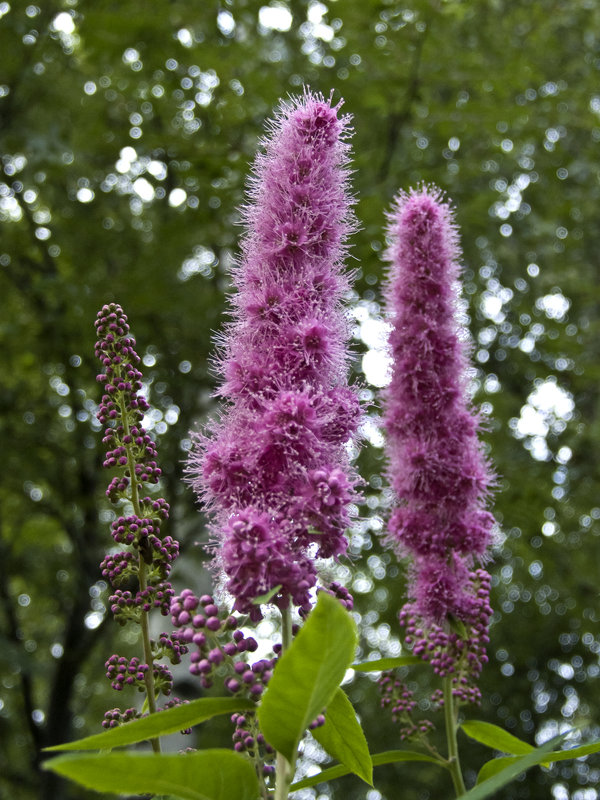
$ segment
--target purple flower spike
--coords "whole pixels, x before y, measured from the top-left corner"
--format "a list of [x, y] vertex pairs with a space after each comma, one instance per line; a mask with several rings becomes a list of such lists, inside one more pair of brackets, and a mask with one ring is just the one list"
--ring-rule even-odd
[[339, 106], [307, 91], [302, 98], [282, 104], [256, 161], [247, 204], [243, 210], [247, 231], [242, 243], [242, 257], [232, 276], [237, 289], [218, 364], [222, 379], [219, 394], [224, 400], [220, 421], [206, 434], [193, 434], [194, 446], [188, 465], [188, 479], [211, 515], [216, 550], [215, 568], [223, 571], [237, 610], [260, 618], [260, 608], [251, 601], [275, 590], [272, 603], [305, 605], [317, 577], [311, 557], [337, 557], [345, 552], [351, 502], [356, 500], [357, 477], [350, 467], [345, 445], [355, 437], [361, 414], [356, 393], [347, 386], [349, 325], [341, 302], [350, 285], [343, 266], [347, 237], [354, 227], [347, 182], [349, 117], [339, 115]]
[[470, 619], [472, 605], [470, 571], [476, 561], [485, 559], [494, 520], [486, 505], [494, 477], [478, 439], [479, 419], [469, 402], [466, 383], [469, 364], [469, 346], [457, 318], [457, 288], [460, 271], [458, 235], [451, 209], [437, 188], [425, 187], [398, 195], [389, 217], [388, 233], [390, 245], [386, 255], [390, 265], [386, 305], [392, 328], [389, 340], [394, 363], [391, 383], [384, 393], [385, 406], [384, 419], [388, 437], [389, 479], [399, 501], [389, 520], [387, 541], [399, 554], [412, 556], [414, 567], [411, 586], [415, 613], [424, 619], [438, 623], [447, 618]]

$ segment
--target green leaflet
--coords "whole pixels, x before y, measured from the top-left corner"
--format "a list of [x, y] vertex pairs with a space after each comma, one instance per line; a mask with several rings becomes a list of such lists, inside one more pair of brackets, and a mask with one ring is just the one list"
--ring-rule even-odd
[[312, 733], [314, 737], [330, 755], [367, 783], [372, 786], [372, 776], [373, 768], [367, 742], [362, 729], [357, 719], [352, 705], [344, 691], [339, 687], [326, 709], [326, 720], [325, 725], [316, 729]]
[[[548, 766], [554, 762], [579, 758], [592, 754], [600, 752], [600, 740], [592, 743], [573, 748], [550, 752], [534, 763], [544, 766]], [[517, 757], [508, 756], [494, 759], [485, 763], [478, 775], [478, 784], [490, 779], [500, 772], [502, 769], [515, 763], [519, 760]]]
[[355, 622], [338, 601], [322, 591], [313, 610], [287, 652], [283, 654], [273, 674], [258, 711], [259, 723], [267, 741], [294, 764], [299, 742], [308, 726], [330, 702], [354, 656], [357, 638]]
[[495, 774], [484, 780], [481, 779], [481, 772], [476, 786], [465, 794], [461, 796], [461, 800], [482, 800], [492, 795], [523, 772], [535, 765], [546, 761], [552, 748], [564, 740], [570, 734], [567, 732], [550, 740], [540, 747], [524, 755], [505, 759], [493, 760], [487, 764], [494, 764], [496, 760], [503, 762], [503, 767]]
[[[398, 751], [385, 751], [372, 756], [372, 761], [373, 767], [391, 763], [408, 761], [421, 762], [429, 762], [440, 766], [444, 766], [442, 763], [432, 756], [414, 751], [396, 750]], [[349, 774], [353, 771], [341, 764], [325, 769], [315, 776], [311, 776], [295, 783], [290, 787], [290, 791], [295, 791], [304, 788], [308, 788]]]
[[115, 753], [86, 755], [72, 754], [58, 757], [44, 763], [44, 767], [76, 782], [89, 789], [117, 794], [171, 794], [183, 800], [256, 800], [259, 794], [258, 781], [253, 767], [249, 760], [230, 750], [213, 749], [184, 755], [170, 755]]
[[109, 749], [139, 742], [176, 732], [199, 723], [216, 715], [232, 713], [236, 711], [254, 710], [256, 706], [250, 701], [240, 698], [202, 698], [125, 724], [113, 729], [72, 742], [45, 748], [46, 751], [83, 750]]
[[487, 722], [471, 720], [462, 723], [460, 727], [467, 736], [487, 746], [495, 749], [501, 752], [517, 755], [522, 755], [530, 752], [534, 750], [533, 746], [519, 739], [500, 727]]

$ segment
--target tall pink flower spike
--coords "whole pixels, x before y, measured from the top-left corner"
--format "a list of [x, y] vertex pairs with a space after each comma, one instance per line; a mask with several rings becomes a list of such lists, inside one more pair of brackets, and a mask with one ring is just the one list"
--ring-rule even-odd
[[465, 621], [471, 618], [476, 595], [472, 570], [477, 561], [485, 560], [495, 518], [486, 508], [494, 477], [478, 438], [479, 418], [469, 402], [466, 382], [469, 363], [469, 342], [457, 319], [457, 288], [460, 275], [458, 234], [450, 207], [436, 187], [424, 187], [397, 195], [389, 218], [387, 260], [390, 266], [386, 297], [388, 314], [393, 327], [389, 339], [394, 364], [391, 382], [384, 392], [384, 419], [387, 436], [389, 479], [398, 501], [389, 521], [387, 541], [400, 555], [411, 555], [414, 567], [409, 588], [417, 615], [436, 624], [452, 616]]
[[358, 479], [350, 465], [346, 446], [355, 436], [361, 415], [356, 392], [347, 385], [349, 324], [341, 301], [349, 288], [349, 274], [344, 270], [345, 242], [354, 225], [348, 183], [349, 118], [321, 96], [305, 91], [304, 97], [282, 104], [257, 157], [243, 218], [248, 230], [242, 242], [242, 255], [232, 277], [236, 288], [217, 366], [222, 378], [219, 394], [223, 399], [220, 419], [208, 432], [193, 434], [193, 447], [188, 464], [188, 478], [211, 517], [216, 572], [225, 576], [225, 588], [235, 596], [234, 609], [261, 618], [257, 597], [272, 594], [270, 601], [284, 608], [290, 601], [306, 609], [316, 578], [314, 557], [338, 557], [347, 549], [345, 533]]

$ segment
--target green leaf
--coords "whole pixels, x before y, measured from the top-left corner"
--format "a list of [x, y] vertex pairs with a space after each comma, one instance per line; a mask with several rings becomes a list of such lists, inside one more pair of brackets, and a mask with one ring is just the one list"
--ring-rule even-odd
[[76, 741], [45, 748], [47, 751], [110, 749], [143, 741], [176, 732], [199, 723], [217, 715], [255, 709], [256, 705], [250, 701], [240, 698], [201, 698], [201, 699], [160, 712]]
[[254, 768], [248, 759], [230, 750], [213, 749], [190, 754], [168, 755], [119, 753], [61, 756], [44, 763], [44, 767], [76, 782], [89, 789], [117, 794], [173, 794], [184, 800], [256, 800], [259, 794], [258, 782]]
[[496, 775], [509, 765], [513, 764], [519, 760], [519, 756], [502, 756], [490, 760], [483, 765], [478, 774], [477, 781], [477, 785], [483, 784]]
[[551, 752], [547, 758], [548, 763], [576, 758], [580, 758], [588, 755], [600, 752], [600, 740], [574, 748]]
[[[501, 788], [510, 782], [527, 769], [546, 760], [553, 747], [562, 741], [569, 735], [570, 731], [550, 740], [540, 747], [522, 756], [495, 759], [485, 765], [480, 772], [477, 785], [465, 794], [461, 796], [460, 800], [481, 800], [492, 795]], [[502, 762], [502, 767], [496, 775], [490, 774], [482, 779], [481, 774], [489, 764], [495, 764], [495, 762]]]
[[396, 751], [386, 751], [373, 755], [372, 760], [374, 766], [378, 766], [386, 764], [407, 761], [423, 761], [439, 765], [444, 767], [444, 762], [430, 755], [414, 751], [394, 750]]
[[[408, 761], [421, 762], [428, 762], [441, 766], [445, 766], [439, 760], [432, 756], [414, 751], [408, 751], [399, 750], [395, 751], [387, 751], [376, 754], [372, 756], [372, 761], [373, 767], [391, 763]], [[290, 787], [290, 791], [295, 791], [300, 789], [307, 788], [350, 774], [353, 771], [341, 764], [322, 771], [318, 774], [301, 780], [295, 783]]]
[[468, 639], [468, 634], [464, 622], [458, 618], [451, 614], [449, 614], [447, 618], [449, 625], [451, 630], [455, 633], [462, 639]]
[[465, 734], [471, 738], [487, 746], [506, 753], [517, 755], [521, 755], [526, 754], [534, 750], [533, 746], [519, 739], [500, 727], [490, 723], [482, 721], [471, 720], [463, 722], [460, 726]]
[[382, 658], [383, 659], [373, 660], [351, 665], [351, 668], [358, 672], [365, 672], [380, 671], [418, 664], [422, 664], [426, 663], [420, 657], [412, 655], [406, 656]]
[[316, 605], [290, 647], [282, 656], [273, 674], [258, 711], [259, 724], [267, 741], [293, 764], [299, 742], [307, 727], [330, 702], [353, 658], [357, 640], [356, 627], [350, 615], [336, 599], [322, 591]]
[[373, 768], [367, 742], [362, 729], [356, 717], [352, 704], [343, 690], [339, 687], [326, 709], [326, 721], [324, 725], [312, 731], [313, 736], [330, 755], [367, 783], [372, 786], [372, 776]]
[[[600, 752], [600, 741], [573, 748], [556, 751], [551, 752], [536, 762], [542, 766], [550, 766], [553, 762], [580, 758], [595, 753]], [[494, 759], [484, 764], [479, 773], [478, 778], [478, 784], [490, 779], [504, 768], [516, 762], [518, 758], [509, 756]]]
[[256, 605], [264, 604], [269, 602], [279, 591], [282, 587], [282, 584], [279, 584], [267, 592], [257, 597], [253, 598], [252, 603]]

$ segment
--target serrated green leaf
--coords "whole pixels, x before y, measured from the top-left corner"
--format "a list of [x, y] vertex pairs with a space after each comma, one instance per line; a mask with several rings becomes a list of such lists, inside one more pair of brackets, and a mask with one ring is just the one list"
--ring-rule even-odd
[[[372, 756], [372, 763], [373, 767], [379, 766], [392, 763], [408, 761], [419, 762], [427, 762], [435, 764], [439, 766], [444, 766], [443, 763], [432, 756], [414, 751], [396, 750], [398, 751], [385, 751]], [[307, 788], [350, 774], [352, 771], [341, 764], [325, 769], [318, 774], [301, 780], [295, 783], [290, 787], [290, 791], [295, 791], [300, 789]]]
[[353, 773], [372, 786], [372, 776], [373, 768], [367, 742], [362, 729], [357, 719], [352, 704], [343, 690], [339, 687], [326, 709], [326, 721], [324, 725], [312, 731], [314, 737], [330, 756], [338, 760]]
[[426, 664], [420, 657], [411, 655], [396, 657], [390, 657], [351, 665], [351, 668], [358, 672], [365, 672], [380, 671], [418, 664]]
[[252, 710], [256, 708], [255, 704], [248, 700], [240, 698], [203, 698], [171, 708], [138, 720], [131, 721], [113, 729], [75, 741], [45, 748], [48, 751], [110, 749], [143, 741], [176, 732], [199, 723], [217, 715], [228, 714], [238, 711]]
[[470, 720], [462, 723], [460, 727], [466, 735], [482, 744], [502, 752], [514, 755], [521, 755], [529, 753], [535, 749], [532, 745], [519, 739], [502, 728], [496, 725], [482, 721]]
[[70, 779], [89, 789], [117, 794], [141, 793], [172, 794], [184, 800], [256, 800], [259, 794], [259, 787], [255, 771], [249, 760], [234, 752], [227, 750], [214, 749], [183, 755], [169, 755], [116, 753], [85, 755], [74, 754], [58, 757], [44, 763], [44, 768]]
[[299, 742], [307, 727], [330, 702], [353, 658], [357, 640], [356, 627], [351, 617], [338, 601], [323, 591], [319, 596], [316, 605], [290, 647], [283, 655], [277, 665], [258, 711], [259, 724], [267, 741], [293, 764]]
[[[542, 766], [550, 766], [553, 762], [574, 759], [600, 752], [600, 741], [569, 749], [554, 751], [549, 753], [536, 763]], [[491, 778], [498, 773], [505, 767], [516, 762], [518, 757], [507, 756], [494, 759], [484, 764], [479, 773], [477, 782], [480, 783]]]

